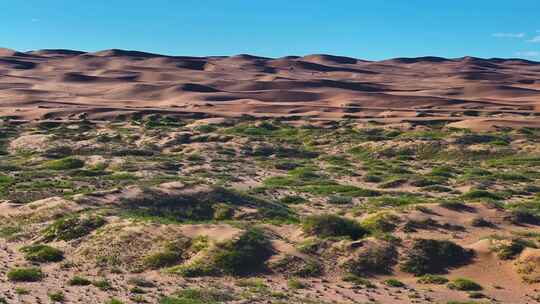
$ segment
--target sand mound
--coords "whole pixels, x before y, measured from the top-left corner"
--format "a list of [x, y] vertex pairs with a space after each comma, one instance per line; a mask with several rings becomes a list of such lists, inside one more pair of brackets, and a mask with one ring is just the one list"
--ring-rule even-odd
[[471, 119], [467, 119], [457, 122], [449, 123], [446, 127], [453, 128], [468, 129], [472, 131], [482, 132], [491, 131], [495, 131], [499, 129], [506, 128], [513, 128], [518, 129], [527, 127], [536, 128], [540, 128], [540, 121], [533, 119]]

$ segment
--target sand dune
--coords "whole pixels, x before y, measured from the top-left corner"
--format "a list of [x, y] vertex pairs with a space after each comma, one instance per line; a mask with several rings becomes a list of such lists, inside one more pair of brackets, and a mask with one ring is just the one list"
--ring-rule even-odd
[[[0, 115], [10, 115], [23, 119], [58, 116], [62, 113], [99, 113], [100, 118], [111, 118], [119, 114], [132, 113], [146, 109], [169, 111], [206, 113], [210, 116], [240, 116], [246, 114], [276, 116], [292, 113], [296, 116], [307, 116], [322, 119], [334, 119], [347, 113], [348, 117], [362, 119], [368, 109], [371, 117], [399, 117], [400, 112], [388, 113], [397, 109], [430, 109], [430, 113], [441, 112], [436, 115], [468, 116], [462, 112], [467, 109], [498, 111], [504, 116], [505, 111], [522, 111], [522, 115], [532, 115], [540, 101], [540, 63], [518, 59], [485, 59], [470, 57], [451, 59], [436, 57], [398, 58], [375, 62], [346, 57], [321, 54], [270, 58], [248, 55], [202, 57], [170, 56], [144, 52], [114, 49], [90, 53], [72, 50], [52, 49], [24, 52], [0, 48]], [[51, 103], [59, 103], [62, 107], [42, 107]], [[193, 105], [198, 103], [197, 111], [193, 111]]]

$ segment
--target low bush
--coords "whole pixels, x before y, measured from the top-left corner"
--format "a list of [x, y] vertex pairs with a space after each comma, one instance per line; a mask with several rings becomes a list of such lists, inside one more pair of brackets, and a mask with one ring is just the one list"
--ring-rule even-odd
[[93, 283], [89, 280], [85, 278], [78, 276], [74, 276], [68, 281], [68, 285], [73, 286], [87, 286], [92, 284]]
[[173, 266], [178, 264], [184, 259], [183, 255], [187, 249], [191, 246], [191, 241], [185, 237], [170, 243], [167, 243], [161, 251], [153, 253], [145, 257], [143, 262], [145, 266], [149, 268], [156, 269]]
[[372, 215], [365, 219], [361, 222], [361, 226], [368, 231], [372, 233], [386, 233], [393, 232], [396, 228], [399, 221], [399, 217], [393, 214], [387, 213], [379, 213]]
[[35, 267], [32, 267], [28, 268], [15, 268], [8, 271], [7, 276], [10, 281], [17, 282], [35, 282], [40, 281], [43, 279], [44, 275], [40, 268]]
[[306, 200], [304, 197], [293, 195], [287, 195], [280, 199], [280, 202], [284, 204], [291, 205], [300, 204], [306, 202]]
[[384, 281], [384, 284], [390, 287], [394, 287], [399, 288], [405, 287], [405, 284], [402, 282], [396, 279], [388, 279]]
[[447, 284], [448, 288], [456, 290], [465, 291], [478, 291], [483, 289], [482, 286], [475, 282], [471, 280], [464, 278], [458, 278], [453, 280], [451, 280], [453, 281]]
[[379, 183], [379, 187], [383, 189], [394, 188], [400, 187], [408, 182], [408, 180], [404, 178], [392, 178], [380, 184]]
[[234, 275], [244, 275], [257, 272], [262, 271], [268, 258], [273, 254], [273, 248], [268, 238], [262, 230], [255, 228], [250, 228], [241, 235], [238, 239], [219, 244], [218, 245], [213, 255], [213, 265], [225, 274]]
[[493, 223], [481, 217], [476, 217], [472, 219], [471, 224], [474, 227], [493, 227], [494, 225]]
[[474, 209], [469, 206], [468, 206], [464, 203], [460, 201], [452, 200], [445, 200], [441, 202], [438, 205], [446, 209], [456, 211], [468, 211]]
[[85, 163], [83, 160], [77, 158], [71, 157], [68, 157], [56, 160], [52, 160], [45, 163], [44, 166], [46, 169], [57, 170], [65, 170], [76, 169], [84, 167]]
[[478, 199], [482, 199], [501, 200], [503, 197], [501, 195], [485, 190], [474, 189], [463, 194], [463, 198], [468, 199], [474, 200]]
[[398, 253], [394, 245], [387, 243], [379, 243], [369, 242], [360, 248], [359, 248], [353, 257], [344, 263], [344, 268], [350, 273], [355, 275], [362, 276], [377, 274], [388, 274], [392, 272], [392, 267], [397, 263]]
[[418, 276], [426, 274], [446, 272], [447, 268], [460, 266], [469, 262], [472, 258], [474, 254], [473, 250], [468, 250], [450, 241], [444, 240], [422, 239], [417, 239], [405, 255], [404, 260], [400, 266], [401, 270]]
[[129, 279], [128, 280], [128, 284], [138, 286], [136, 287], [152, 288], [156, 286], [154, 282], [153, 282], [141, 277], [133, 277]]
[[292, 278], [288, 280], [287, 283], [288, 288], [293, 290], [302, 289], [306, 287], [306, 285], [297, 279]]
[[38, 263], [57, 262], [64, 260], [64, 255], [62, 251], [56, 248], [46, 245], [32, 245], [30, 246], [26, 246], [21, 248], [21, 252], [23, 252], [26, 260]]
[[61, 291], [58, 291], [54, 292], [48, 293], [48, 296], [51, 302], [64, 302], [65, 300], [65, 296], [63, 292]]
[[103, 291], [107, 291], [114, 290], [114, 289], [110, 282], [106, 279], [101, 279], [92, 282], [92, 285], [99, 289]]
[[373, 174], [368, 174], [363, 177], [365, 178], [363, 178], [365, 182], [374, 183], [378, 183], [382, 181], [383, 179], [383, 177], [379, 175]]
[[435, 284], [439, 285], [446, 284], [449, 280], [446, 278], [441, 276], [435, 275], [428, 274], [421, 276], [417, 281], [418, 283], [423, 284]]
[[510, 222], [517, 225], [528, 224], [536, 225], [540, 224], [540, 217], [537, 213], [537, 212], [523, 208], [519, 208], [512, 210], [509, 217]]
[[523, 239], [517, 238], [519, 239], [514, 239], [507, 243], [503, 243], [499, 244], [492, 249], [496, 252], [498, 257], [503, 260], [509, 260], [514, 258], [518, 255], [527, 247], [531, 247], [536, 248], [535, 244], [529, 241]]
[[367, 288], [376, 288], [377, 286], [367, 279], [353, 274], [347, 274], [341, 279], [346, 282], [350, 282], [354, 284], [364, 286]]
[[273, 248], [271, 243], [266, 234], [261, 230], [257, 228], [249, 228], [238, 237], [232, 240], [216, 244], [208, 249], [205, 254], [198, 259], [171, 269], [170, 271], [186, 277], [194, 277], [214, 275], [227, 275], [242, 276], [265, 271], [266, 269], [266, 262], [273, 253]]
[[318, 276], [322, 274], [323, 269], [321, 264], [315, 260], [307, 258], [302, 258], [297, 256], [291, 255], [285, 255], [284, 257], [269, 264], [269, 267], [271, 271], [277, 274], [290, 276], [305, 277], [313, 277]]
[[351, 204], [352, 202], [352, 198], [353, 197], [331, 195], [333, 196], [328, 197], [327, 201], [329, 204], [338, 205], [344, 205]]
[[73, 217], [62, 218], [55, 221], [45, 229], [43, 237], [45, 241], [61, 240], [68, 241], [82, 237], [89, 234], [96, 229], [102, 226], [107, 222], [101, 216], [95, 216], [77, 217], [73, 216]]
[[302, 224], [303, 231], [308, 234], [314, 235], [325, 238], [332, 237], [347, 237], [354, 240], [358, 239], [368, 234], [368, 232], [356, 221], [335, 215], [327, 214], [315, 215], [307, 217]]
[[202, 289], [188, 288], [177, 292], [170, 296], [162, 298], [159, 302], [159, 304], [215, 304], [222, 303], [234, 300], [234, 298], [231, 293], [224, 290], [220, 290], [209, 288]]

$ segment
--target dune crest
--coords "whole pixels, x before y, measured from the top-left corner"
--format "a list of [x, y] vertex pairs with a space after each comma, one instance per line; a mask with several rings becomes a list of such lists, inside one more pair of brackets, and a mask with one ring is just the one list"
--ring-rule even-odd
[[[243, 54], [232, 56], [214, 56], [204, 57], [170, 56], [131, 50], [112, 49], [91, 53], [73, 50], [51, 49], [23, 52], [2, 48], [0, 52], [0, 115], [29, 119], [67, 116], [84, 113], [110, 119], [118, 115], [151, 110], [186, 114], [195, 113], [211, 116], [293, 116], [332, 120], [341, 118], [402, 120], [417, 116], [422, 119], [447, 119], [457, 121], [475, 119], [467, 116], [489, 116], [493, 119], [534, 115], [540, 102], [540, 63], [519, 59], [484, 58], [467, 57], [451, 59], [430, 56], [414, 58], [398, 58], [380, 61], [370, 61], [334, 55], [320, 54], [272, 58]], [[61, 107], [49, 107], [50, 103], [59, 103]], [[406, 111], [419, 112], [423, 115], [411, 115]]]

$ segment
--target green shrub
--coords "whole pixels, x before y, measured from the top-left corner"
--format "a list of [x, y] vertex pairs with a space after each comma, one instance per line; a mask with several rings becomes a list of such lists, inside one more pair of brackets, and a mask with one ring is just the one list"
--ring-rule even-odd
[[271, 242], [263, 231], [257, 228], [249, 228], [238, 237], [232, 240], [217, 244], [207, 252], [207, 255], [197, 260], [185, 265], [181, 265], [172, 269], [170, 271], [188, 277], [193, 277], [226, 274], [224, 275], [230, 275], [241, 276], [264, 271], [266, 266], [266, 262], [273, 253], [273, 248]]
[[496, 246], [495, 250], [499, 258], [503, 260], [509, 260], [514, 258], [518, 255], [527, 247], [531, 247], [536, 248], [535, 244], [529, 241], [523, 239], [514, 239], [509, 242], [511, 243], [505, 244], [501, 244]]
[[327, 202], [330, 204], [338, 205], [342, 205], [351, 204], [352, 202], [352, 197], [342, 196], [333, 195], [329, 197], [328, 196]]
[[48, 161], [44, 164], [45, 168], [53, 170], [63, 170], [76, 169], [84, 167], [85, 162], [84, 161], [77, 158], [71, 157], [67, 157], [61, 159]]
[[115, 298], [113, 298], [109, 299], [106, 303], [107, 304], [124, 304], [124, 302], [120, 300]]
[[3, 185], [9, 184], [9, 183], [13, 182], [14, 178], [8, 175], [0, 174], [0, 186]]
[[17, 282], [35, 282], [40, 281], [43, 279], [44, 275], [40, 268], [34, 267], [31, 267], [27, 268], [15, 268], [8, 271], [7, 276], [10, 281]]
[[306, 202], [306, 199], [300, 196], [292, 195], [287, 195], [280, 199], [280, 202], [284, 204], [290, 205], [299, 204]]
[[85, 278], [78, 276], [74, 276], [68, 281], [68, 285], [73, 286], [84, 286], [91, 285], [92, 283], [91, 281]]
[[392, 178], [380, 184], [379, 183], [379, 187], [384, 189], [400, 187], [408, 182], [408, 180], [404, 178]]
[[384, 281], [384, 284], [390, 287], [394, 287], [398, 288], [405, 287], [405, 284], [402, 282], [396, 279], [388, 279]]
[[218, 275], [219, 271], [212, 263], [212, 261], [202, 260], [198, 260], [188, 263], [190, 264], [181, 265], [172, 269], [171, 268], [171, 272], [176, 273], [182, 276], [187, 277], [198, 277], [205, 276]]
[[21, 248], [21, 252], [25, 254], [24, 256], [26, 260], [39, 263], [54, 262], [58, 262], [64, 259], [64, 255], [62, 251], [53, 247], [46, 245], [32, 245], [30, 246], [26, 246]]
[[321, 265], [318, 261], [307, 258], [302, 258], [297, 256], [291, 255], [285, 255], [284, 257], [271, 263], [270, 263], [269, 267], [274, 273], [284, 275], [289, 275], [301, 277], [313, 277], [321, 275], [323, 270]]
[[391, 273], [393, 267], [397, 262], [398, 253], [394, 245], [387, 243], [368, 243], [358, 250], [357, 255], [344, 263], [344, 267], [349, 273], [360, 276], [379, 274], [387, 274]]
[[65, 297], [63, 292], [62, 291], [58, 291], [56, 292], [48, 293], [48, 295], [49, 299], [53, 302], [63, 302], [65, 301]]
[[474, 189], [468, 192], [463, 194], [463, 197], [467, 199], [486, 199], [499, 200], [503, 198], [502, 196], [496, 193], [490, 192], [486, 190], [482, 190]]
[[368, 231], [372, 233], [387, 233], [392, 232], [396, 229], [397, 225], [396, 223], [399, 221], [399, 217], [393, 214], [387, 213], [378, 213], [365, 219], [361, 222], [361, 226]]
[[159, 302], [159, 304], [215, 304], [224, 303], [235, 299], [228, 292], [210, 288], [198, 289], [192, 288], [188, 288], [177, 292], [170, 296], [162, 298]]
[[45, 152], [44, 150], [43, 156], [47, 158], [57, 159], [67, 157], [73, 154], [73, 150], [68, 146], [57, 146], [59, 147], [54, 147], [46, 150]]
[[473, 133], [469, 134], [465, 134], [455, 140], [456, 143], [462, 145], [471, 145], [476, 144], [489, 143], [493, 141], [502, 140], [506, 141], [506, 138], [501, 138], [493, 135], [485, 134], [476, 134]]
[[302, 225], [304, 232], [310, 234], [325, 238], [330, 237], [348, 237], [354, 240], [358, 239], [368, 234], [368, 233], [365, 229], [361, 227], [359, 223], [353, 220], [335, 215], [327, 214], [322, 215], [315, 215], [307, 217], [304, 221]]
[[232, 207], [228, 204], [222, 203], [217, 204], [213, 205], [214, 212], [213, 217], [216, 220], [227, 220], [231, 219], [234, 215], [234, 208]]
[[131, 292], [129, 293], [136, 294], [143, 294], [147, 293], [147, 291], [138, 286], [136, 286], [132, 287], [129, 291]]
[[430, 175], [435, 176], [449, 178], [454, 176], [457, 172], [458, 171], [453, 168], [448, 166], [443, 166], [439, 167], [436, 167], [431, 169]]
[[155, 283], [144, 278], [140, 277], [133, 277], [129, 279], [128, 280], [128, 284], [137, 286], [138, 287], [150, 288], [155, 287]]
[[401, 207], [410, 205], [414, 204], [418, 204], [425, 203], [426, 199], [422, 197], [417, 195], [406, 194], [402, 194], [397, 196], [393, 196], [387, 195], [376, 198], [373, 198], [368, 201], [372, 206], [377, 207]]
[[540, 216], [538, 216], [537, 212], [533, 210], [529, 210], [524, 208], [518, 208], [513, 210], [512, 210], [510, 215], [509, 218], [510, 222], [517, 225], [528, 224], [536, 225], [540, 223]]
[[464, 278], [458, 278], [453, 280], [451, 280], [453, 281], [447, 284], [448, 288], [456, 290], [465, 291], [478, 291], [483, 289], [482, 286], [475, 282], [471, 280]]
[[307, 254], [316, 254], [321, 247], [323, 241], [316, 238], [309, 238], [301, 242], [296, 246], [298, 250], [302, 253]]
[[469, 298], [478, 299], [486, 298], [486, 295], [480, 292], [474, 291], [468, 293], [469, 297]]
[[87, 235], [96, 229], [104, 225], [107, 222], [102, 217], [96, 216], [88, 216], [86, 217], [70, 217], [59, 219], [54, 222], [45, 229], [43, 237], [45, 241], [61, 240], [68, 241], [79, 238], [83, 236]]
[[30, 294], [30, 290], [27, 289], [22, 287], [16, 287], [15, 289], [15, 293], [18, 295], [26, 295]]
[[246, 287], [250, 289], [251, 290], [255, 290], [259, 291], [266, 290], [268, 289], [268, 285], [265, 283], [263, 279], [257, 278], [243, 278], [235, 281], [235, 285], [239, 287]]
[[384, 178], [379, 175], [373, 174], [369, 174], [365, 175], [364, 178], [363, 178], [365, 182], [374, 183], [378, 183], [382, 181], [383, 179]]
[[455, 211], [464, 211], [472, 209], [472, 208], [463, 203], [464, 202], [453, 200], [445, 200], [441, 202], [438, 205], [446, 209], [452, 210]]
[[107, 279], [101, 279], [92, 282], [92, 285], [99, 289], [103, 291], [107, 291], [114, 290], [114, 289], [111, 284]]
[[213, 264], [223, 273], [231, 275], [245, 275], [263, 270], [266, 261], [273, 253], [273, 249], [270, 241], [262, 230], [255, 228], [250, 228], [241, 235], [238, 239], [219, 244], [213, 256]]
[[376, 288], [376, 285], [375, 285], [367, 279], [353, 274], [347, 274], [341, 279], [346, 282], [350, 282], [354, 284], [364, 286], [368, 288]]
[[306, 285], [297, 279], [293, 278], [292, 278], [288, 280], [287, 283], [288, 288], [293, 290], [302, 289], [306, 287]]
[[163, 250], [156, 252], [145, 257], [143, 262], [146, 267], [154, 269], [173, 266], [176, 265], [182, 261], [184, 252], [191, 246], [191, 241], [186, 238], [181, 238], [177, 240], [169, 243], [164, 246]]
[[471, 225], [474, 227], [493, 227], [494, 225], [493, 223], [481, 217], [476, 217], [471, 221]]
[[418, 283], [423, 284], [435, 284], [439, 285], [446, 284], [448, 281], [448, 279], [444, 277], [436, 275], [427, 274], [422, 276], [417, 280]]
[[400, 267], [402, 271], [412, 273], [418, 276], [426, 274], [444, 272], [450, 267], [456, 267], [468, 263], [472, 258], [475, 253], [471, 250], [467, 250], [460, 246], [450, 241], [444, 240], [422, 239], [418, 239], [414, 241], [411, 249], [405, 254], [404, 260]]

